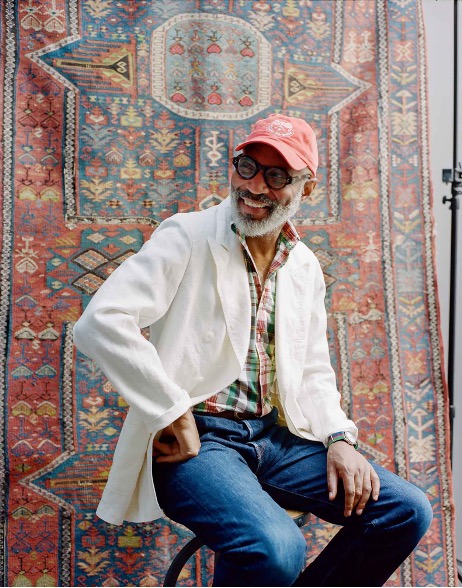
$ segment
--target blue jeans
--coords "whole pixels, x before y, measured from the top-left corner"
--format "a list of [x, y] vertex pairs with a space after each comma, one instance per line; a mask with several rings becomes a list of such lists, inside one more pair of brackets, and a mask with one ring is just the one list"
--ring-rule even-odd
[[[428, 528], [432, 518], [432, 510], [424, 493], [410, 483], [374, 464], [381, 481], [379, 501], [369, 501], [362, 515], [343, 516], [344, 496], [341, 486], [337, 498], [329, 502], [327, 490], [326, 451], [322, 443], [303, 440], [277, 424], [277, 410], [273, 409], [272, 413], [260, 419], [236, 421], [214, 416], [195, 415], [202, 445], [198, 456], [178, 464], [154, 464], [153, 471], [159, 503], [170, 518], [186, 526], [218, 554], [213, 586], [381, 586], [413, 550]], [[307, 511], [342, 528], [311, 564], [303, 571], [305, 565], [306, 543], [301, 531], [287, 514], [284, 508]]]

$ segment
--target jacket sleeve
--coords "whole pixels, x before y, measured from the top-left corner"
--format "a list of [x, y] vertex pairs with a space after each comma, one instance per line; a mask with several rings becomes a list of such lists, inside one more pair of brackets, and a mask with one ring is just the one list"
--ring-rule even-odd
[[304, 415], [310, 423], [314, 435], [326, 444], [326, 437], [334, 432], [349, 431], [357, 438], [358, 431], [353, 421], [348, 419], [340, 404], [341, 397], [337, 389], [335, 373], [331, 364], [327, 336], [327, 318], [325, 306], [325, 295], [326, 291], [323, 272], [316, 258], [315, 265], [315, 271], [312, 309], [301, 389], [299, 393], [303, 395], [302, 407]]
[[163, 367], [154, 345], [145, 339], [140, 330], [160, 319], [168, 310], [185, 273], [191, 253], [191, 239], [183, 224], [173, 217], [161, 224], [137, 254], [125, 261], [106, 281], [99, 289], [74, 327], [74, 342], [80, 351], [95, 361], [119, 393], [140, 416], [148, 429], [153, 432], [163, 428], [187, 411], [190, 406], [189, 394], [177, 386], [168, 376]]

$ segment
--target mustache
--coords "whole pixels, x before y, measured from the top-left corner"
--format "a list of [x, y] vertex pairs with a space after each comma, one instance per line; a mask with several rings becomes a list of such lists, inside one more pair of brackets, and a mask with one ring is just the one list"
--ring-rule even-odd
[[275, 202], [268, 197], [264, 194], [254, 194], [247, 190], [242, 190], [237, 188], [233, 188], [233, 191], [236, 197], [241, 197], [270, 206], [274, 208]]

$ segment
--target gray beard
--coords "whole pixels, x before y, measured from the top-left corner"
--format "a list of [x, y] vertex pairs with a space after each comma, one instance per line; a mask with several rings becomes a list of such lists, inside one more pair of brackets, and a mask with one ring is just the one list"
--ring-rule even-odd
[[[263, 236], [280, 231], [283, 225], [296, 214], [300, 206], [304, 186], [302, 185], [291, 203], [287, 205], [281, 205], [271, 200], [263, 194], [257, 195], [253, 194], [246, 190], [240, 190], [231, 186], [230, 193], [232, 217], [233, 222], [242, 234], [249, 237], [258, 237]], [[243, 214], [239, 208], [238, 201], [240, 197], [244, 197], [267, 204], [271, 207], [267, 218], [259, 220], [255, 220], [248, 215]]]

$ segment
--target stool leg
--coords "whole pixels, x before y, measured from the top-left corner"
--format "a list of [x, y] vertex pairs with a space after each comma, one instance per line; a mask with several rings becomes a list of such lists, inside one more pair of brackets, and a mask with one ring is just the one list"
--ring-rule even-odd
[[198, 537], [194, 537], [187, 543], [183, 547], [175, 557], [169, 567], [165, 576], [163, 587], [169, 587], [176, 586], [177, 580], [184, 566], [193, 554], [204, 545], [203, 540]]

